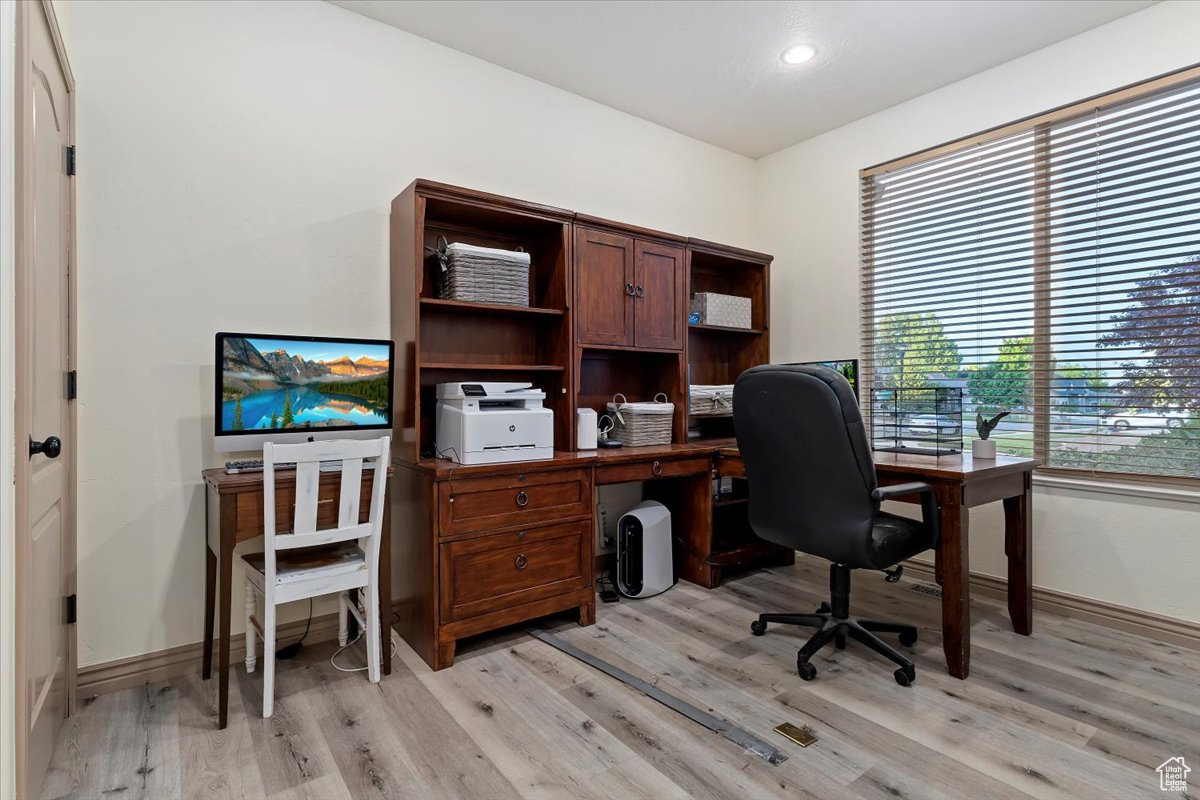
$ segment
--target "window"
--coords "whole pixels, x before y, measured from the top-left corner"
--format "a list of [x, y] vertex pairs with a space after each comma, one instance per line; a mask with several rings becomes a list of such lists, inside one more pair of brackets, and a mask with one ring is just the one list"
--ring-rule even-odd
[[961, 387], [965, 436], [973, 438], [976, 416], [1009, 412], [992, 435], [1002, 453], [1037, 456], [1046, 467], [1091, 472], [1200, 479], [1200, 67], [1191, 69], [861, 172], [864, 385], [874, 388]]

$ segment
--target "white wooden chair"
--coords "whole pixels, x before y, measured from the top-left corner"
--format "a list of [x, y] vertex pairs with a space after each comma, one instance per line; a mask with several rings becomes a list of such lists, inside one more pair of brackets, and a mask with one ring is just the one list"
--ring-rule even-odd
[[[276, 641], [276, 608], [279, 604], [335, 593], [339, 594], [339, 644], [346, 644], [348, 613], [353, 613], [367, 639], [368, 678], [374, 683], [380, 680], [382, 652], [378, 583], [379, 563], [390, 440], [389, 436], [374, 440], [341, 440], [282, 445], [264, 444], [264, 552], [242, 556], [246, 564], [246, 672], [255, 671], [255, 634], [262, 638], [264, 663], [263, 718], [272, 716]], [[341, 490], [336, 527], [317, 530], [319, 501], [318, 496], [321, 462], [341, 461]], [[276, 533], [275, 466], [280, 463], [295, 464], [296, 490], [292, 532]], [[360, 523], [360, 501], [364, 460], [374, 464], [368, 523]], [[255, 618], [256, 593], [264, 597], [263, 621]], [[364, 614], [356, 607], [360, 593]]]

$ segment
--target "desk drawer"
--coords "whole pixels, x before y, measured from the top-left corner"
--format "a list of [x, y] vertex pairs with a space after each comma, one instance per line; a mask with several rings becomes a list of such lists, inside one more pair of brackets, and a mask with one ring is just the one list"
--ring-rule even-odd
[[450, 542], [441, 545], [441, 623], [458, 620], [587, 587], [588, 573], [584, 566], [589, 553], [590, 520], [533, 528]]
[[682, 458], [669, 460], [655, 459], [648, 459], [644, 461], [607, 465], [597, 465], [595, 472], [597, 484], [607, 484], [653, 480], [657, 478], [677, 477], [709, 473], [711, 469], [711, 461], [707, 456]]
[[439, 483], [440, 527], [443, 535], [482, 531], [554, 521], [591, 514], [591, 483], [588, 471], [572, 469], [543, 472], [515, 472], [509, 475], [482, 478], [449, 480]]

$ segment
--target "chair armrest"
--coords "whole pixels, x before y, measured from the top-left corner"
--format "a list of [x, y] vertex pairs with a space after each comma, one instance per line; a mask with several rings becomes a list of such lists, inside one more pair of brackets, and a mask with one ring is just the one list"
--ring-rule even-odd
[[907, 494], [921, 494], [922, 519], [923, 523], [930, 528], [935, 549], [940, 541], [940, 510], [937, 500], [936, 493], [932, 485], [922, 482], [911, 482], [881, 487], [877, 487], [872, 493], [872, 499], [879, 501], [887, 500]]
[[897, 496], [906, 494], [923, 493], [933, 493], [933, 488], [930, 484], [922, 482], [911, 482], [879, 487], [872, 491], [872, 498], [876, 500], [882, 500], [891, 499]]

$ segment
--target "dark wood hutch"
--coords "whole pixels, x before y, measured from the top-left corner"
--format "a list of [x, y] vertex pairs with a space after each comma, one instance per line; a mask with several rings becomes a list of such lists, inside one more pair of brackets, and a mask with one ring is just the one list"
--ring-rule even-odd
[[[595, 621], [593, 496], [597, 485], [646, 480], [646, 494], [671, 506], [680, 577], [707, 587], [718, 586], [723, 570], [765, 563], [791, 563], [795, 554], [756, 539], [748, 530], [744, 495], [714, 500], [711, 479], [720, 474], [720, 448], [731, 443], [731, 418], [688, 419], [687, 385], [732, 383], [744, 369], [769, 361], [769, 255], [596, 218], [562, 209], [418, 179], [393, 201], [391, 212], [391, 307], [398, 362], [392, 503], [393, 569], [398, 631], [435, 670], [451, 665], [457, 639], [575, 607], [583, 625]], [[434, 385], [460, 380], [528, 381], [545, 391], [555, 418], [555, 457], [551, 460], [475, 466], [460, 466], [434, 455]], [[436, 299], [430, 251], [443, 236], [449, 240], [530, 252], [530, 306], [509, 306]], [[676, 405], [671, 445], [599, 451], [576, 451], [575, 409], [589, 407], [601, 412], [617, 391], [634, 400], [648, 400], [661, 391]], [[751, 329], [687, 324], [691, 293], [718, 292], [752, 298]]]

